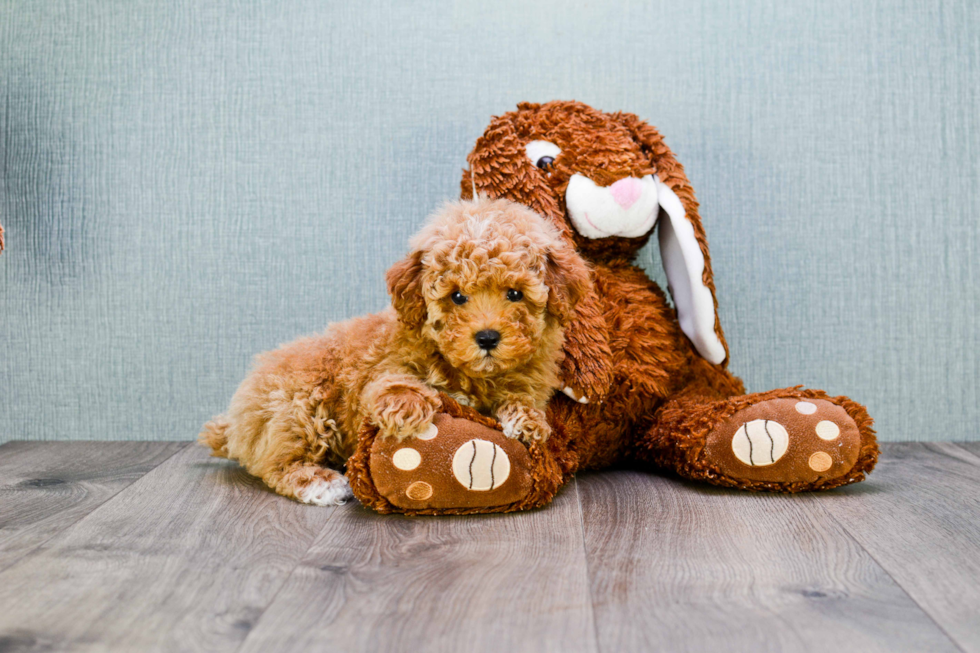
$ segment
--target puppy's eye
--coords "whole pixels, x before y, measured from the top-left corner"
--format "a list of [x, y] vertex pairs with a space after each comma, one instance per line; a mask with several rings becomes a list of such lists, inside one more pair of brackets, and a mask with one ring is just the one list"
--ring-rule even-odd
[[527, 143], [525, 147], [526, 153], [532, 163], [543, 170], [548, 171], [552, 168], [561, 151], [559, 147], [551, 142], [538, 140]]
[[455, 305], [461, 305], [465, 304], [469, 299], [459, 291], [455, 291], [449, 296]]
[[511, 289], [507, 291], [507, 297], [509, 301], [513, 302], [517, 302], [523, 299], [523, 293], [519, 290]]

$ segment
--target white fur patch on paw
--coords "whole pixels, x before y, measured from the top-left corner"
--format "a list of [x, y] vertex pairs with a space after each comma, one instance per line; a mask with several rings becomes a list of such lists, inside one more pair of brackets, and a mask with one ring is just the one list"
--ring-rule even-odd
[[522, 433], [519, 422], [522, 421], [517, 417], [505, 417], [501, 422], [504, 435], [509, 438], [518, 438]]
[[353, 495], [347, 480], [345, 476], [339, 476], [335, 479], [329, 481], [317, 478], [299, 492], [298, 497], [302, 502], [319, 506], [337, 506], [345, 504]]
[[451, 393], [450, 396], [459, 404], [463, 406], [472, 406], [473, 402], [471, 398], [467, 395], [463, 393]]
[[732, 448], [735, 455], [741, 462], [751, 466], [764, 466], [773, 464], [783, 456], [788, 448], [789, 436], [785, 428], [777, 422], [771, 420], [757, 419], [742, 425], [736, 432], [732, 440]]
[[502, 448], [487, 440], [473, 439], [460, 446], [454, 454], [452, 465], [453, 474], [458, 482], [469, 490], [480, 491], [487, 491], [497, 488], [505, 482], [509, 476], [510, 470], [509, 458]]

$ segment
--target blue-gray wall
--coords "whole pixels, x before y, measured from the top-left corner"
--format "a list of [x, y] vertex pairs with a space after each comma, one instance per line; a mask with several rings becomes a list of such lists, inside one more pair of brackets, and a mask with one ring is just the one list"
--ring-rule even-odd
[[[6, 0], [0, 6], [0, 220], [7, 228], [8, 249], [0, 258], [0, 439], [188, 439], [209, 415], [222, 410], [255, 353], [348, 316], [382, 308], [386, 301], [382, 276], [428, 211], [456, 193], [465, 155], [490, 118], [524, 100], [579, 99], [604, 110], [631, 110], [659, 126], [687, 169], [703, 207], [734, 371], [755, 391], [799, 383], [853, 396], [869, 405], [883, 440], [975, 439], [980, 436], [978, 242], [980, 130], [980, 2], [809, 2], [502, 2], [466, 3], [185, 0], [178, 2]], [[642, 262], [661, 277], [657, 252], [643, 251]]]

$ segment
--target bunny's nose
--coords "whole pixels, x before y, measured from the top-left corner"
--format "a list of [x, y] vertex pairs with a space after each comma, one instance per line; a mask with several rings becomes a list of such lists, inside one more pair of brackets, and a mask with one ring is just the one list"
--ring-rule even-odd
[[631, 177], [620, 180], [609, 186], [609, 190], [616, 202], [624, 209], [629, 209], [637, 200], [641, 196], [643, 189], [643, 185], [641, 180]]
[[475, 334], [475, 340], [480, 348], [486, 351], [490, 351], [497, 347], [500, 341], [501, 337], [499, 332], [495, 330], [482, 330]]

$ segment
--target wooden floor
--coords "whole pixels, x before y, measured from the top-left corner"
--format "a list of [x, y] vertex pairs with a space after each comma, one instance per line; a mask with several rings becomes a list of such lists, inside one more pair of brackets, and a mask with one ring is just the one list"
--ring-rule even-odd
[[869, 482], [823, 494], [790, 496], [742, 494], [632, 470], [582, 475], [545, 510], [514, 515], [450, 518], [379, 516], [355, 503], [335, 509], [303, 506], [275, 496], [227, 462], [208, 458], [202, 448], [184, 443], [8, 443], [0, 448], [0, 651], [496, 651], [980, 651], [980, 444], [889, 445]]

